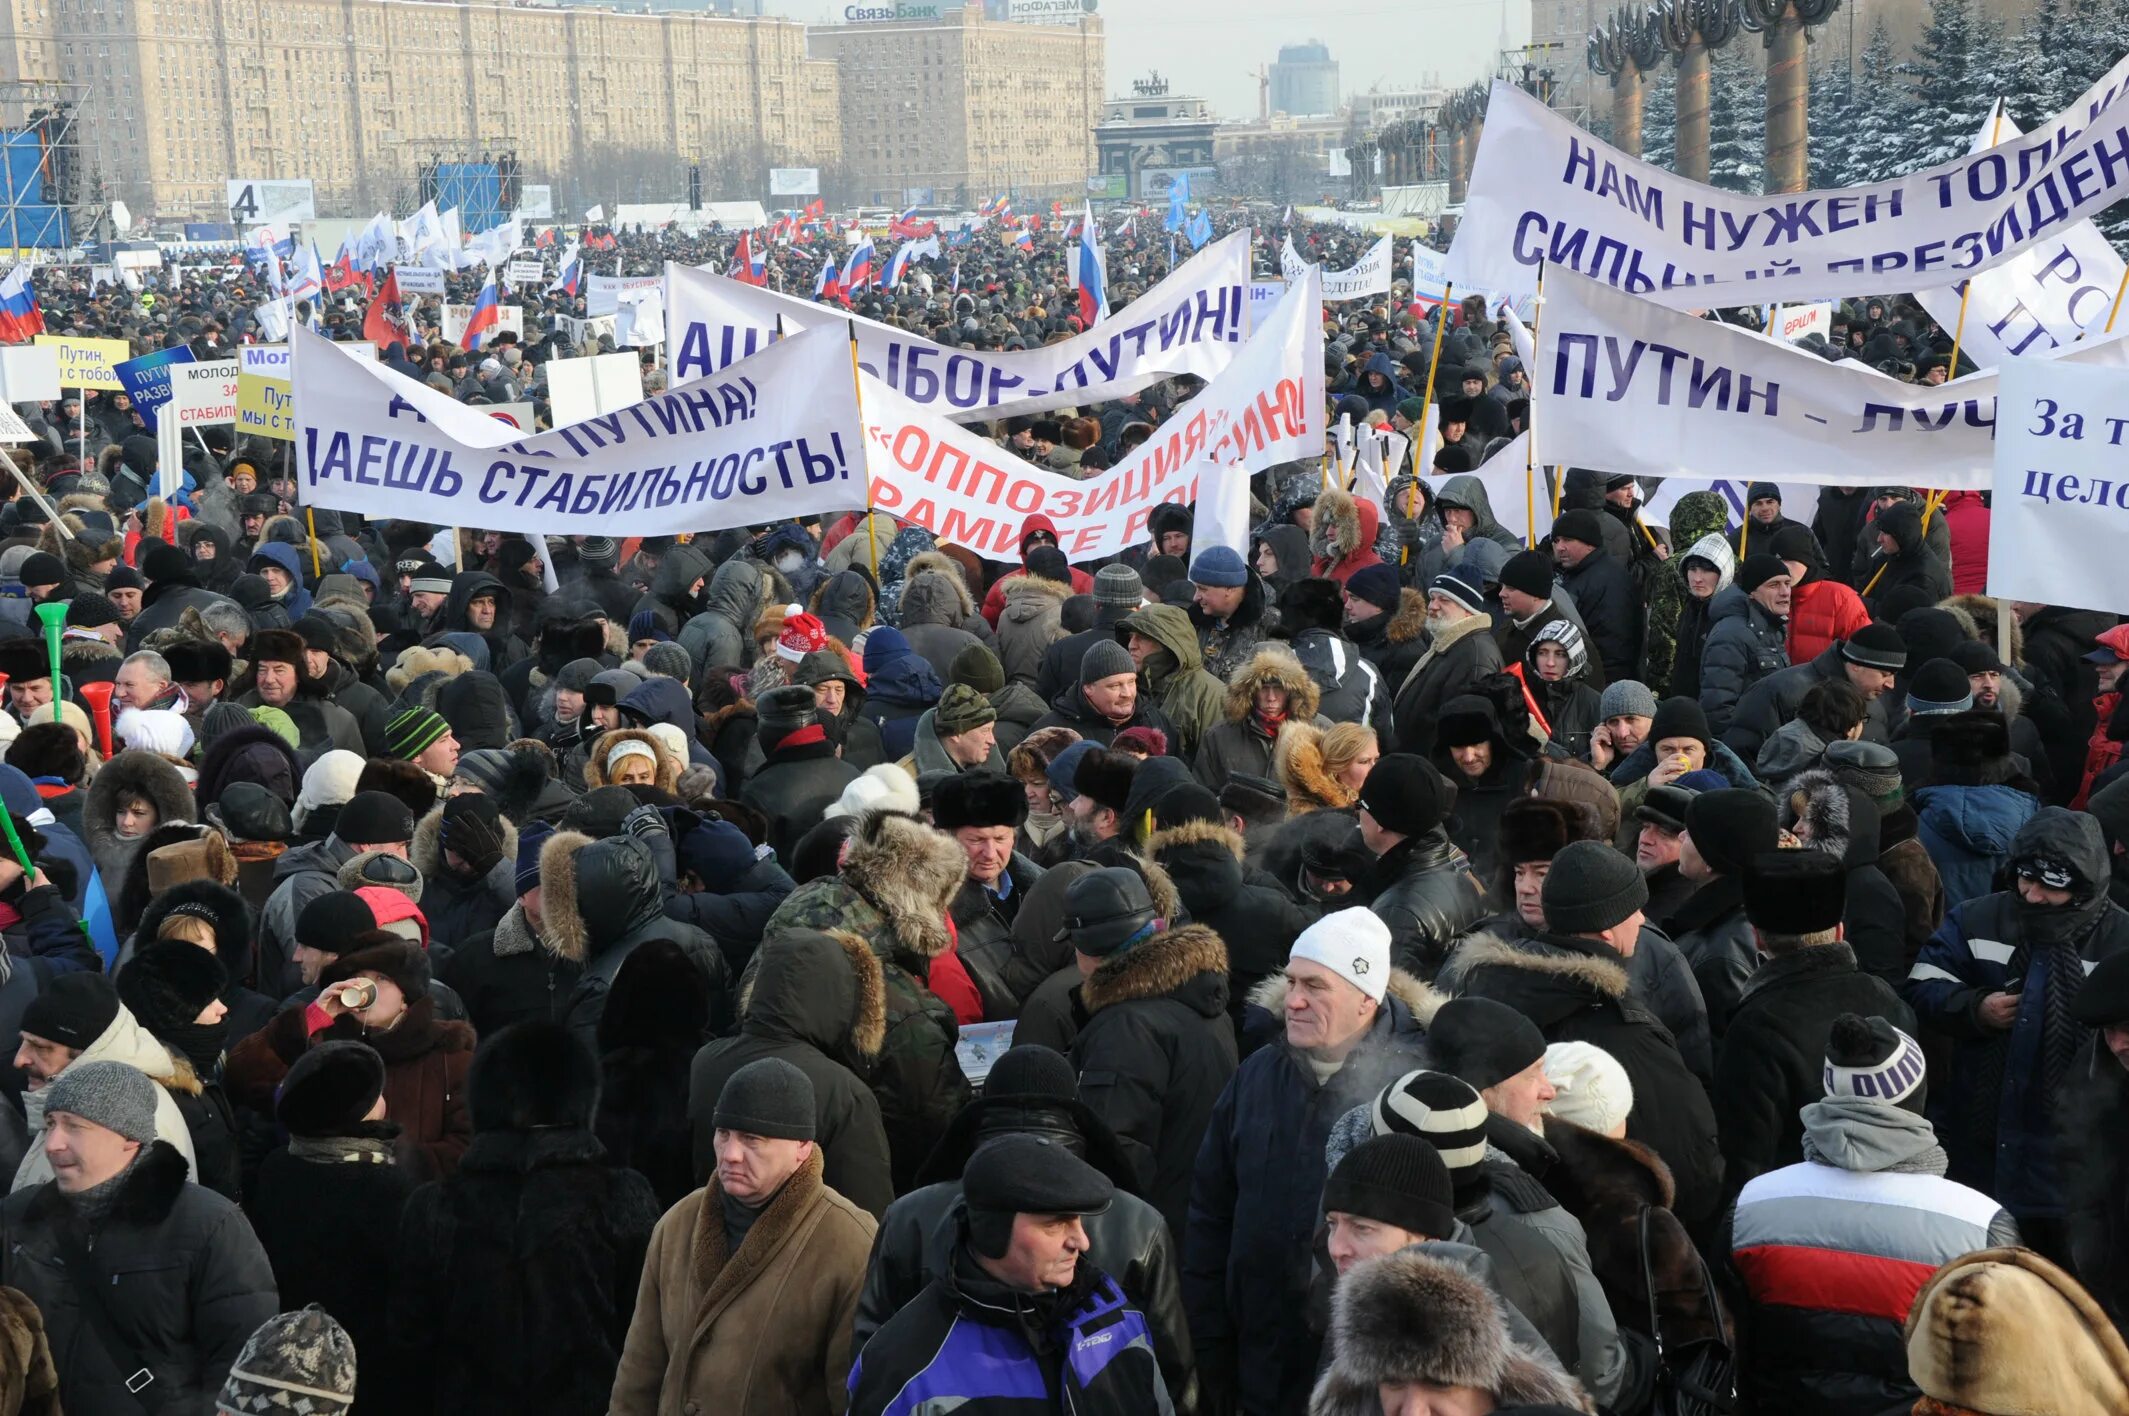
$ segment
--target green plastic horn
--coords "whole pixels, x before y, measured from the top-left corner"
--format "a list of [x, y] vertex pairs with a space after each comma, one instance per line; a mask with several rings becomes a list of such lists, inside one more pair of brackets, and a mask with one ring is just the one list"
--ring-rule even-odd
[[61, 642], [63, 625], [68, 608], [67, 603], [46, 601], [35, 606], [36, 614], [42, 622], [48, 646], [51, 672], [53, 721], [63, 721], [61, 690]]

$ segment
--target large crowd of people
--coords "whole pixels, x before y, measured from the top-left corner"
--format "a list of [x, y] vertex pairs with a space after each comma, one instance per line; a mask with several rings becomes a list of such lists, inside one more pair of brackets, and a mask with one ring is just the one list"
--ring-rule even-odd
[[[1001, 564], [877, 511], [652, 538], [416, 525], [303, 505], [284, 445], [203, 430], [166, 500], [153, 436], [122, 393], [19, 406], [32, 431], [0, 493], [0, 1040], [14, 1050], [0, 1110], [0, 1412], [986, 1415], [1479, 1416], [1499, 1412], [2120, 1416], [2129, 1409], [2129, 1206], [2129, 628], [2112, 615], [1986, 597], [1987, 496], [1829, 485], [1808, 508], [1773, 484], [1679, 496], [1659, 526], [1636, 478], [1562, 467], [1551, 533], [1532, 547], [1502, 528], [1473, 469], [1529, 416], [1527, 376], [1485, 302], [1417, 308], [1397, 296], [1326, 307], [1328, 413], [1409, 430], [1439, 401], [1440, 446], [1370, 499], [1314, 461], [1256, 473], [1249, 547], [1196, 545], [1188, 507], [1160, 507], [1141, 546], [1075, 565], [1039, 513]], [[855, 307], [947, 345], [1020, 350], [1076, 331], [1069, 249], [1053, 226], [1029, 252], [984, 238]], [[257, 335], [258, 278], [241, 265], [170, 270], [140, 289], [39, 272], [47, 330], [218, 355]], [[384, 361], [468, 403], [535, 402], [582, 297], [525, 293], [526, 333], [463, 352], [422, 312]], [[1113, 468], [1195, 390], [1175, 379], [1105, 402], [986, 425], [1002, 449], [1072, 477]], [[1838, 343], [1929, 369], [1927, 317], [1873, 300], [1841, 309]], [[1159, 220], [1111, 233], [1111, 301], [1124, 305], [1168, 269]], [[618, 268], [731, 259], [731, 235], [619, 231]], [[1349, 264], [1357, 233], [1296, 227], [1309, 258]], [[810, 289], [819, 251], [775, 245], [775, 280]], [[322, 327], [357, 338], [362, 302], [332, 298]]]

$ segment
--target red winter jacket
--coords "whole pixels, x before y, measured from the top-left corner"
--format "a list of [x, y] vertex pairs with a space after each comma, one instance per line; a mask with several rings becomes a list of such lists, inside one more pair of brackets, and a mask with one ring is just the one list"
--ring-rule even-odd
[[[982, 604], [981, 611], [987, 621], [995, 628], [1004, 608], [1006, 582], [1026, 574], [1024, 568], [1015, 568], [993, 583]], [[1043, 513], [1032, 513], [1024, 520], [1020, 533], [1019, 544], [1022, 555], [1026, 556], [1028, 537], [1036, 530], [1047, 531], [1054, 540], [1059, 537], [1054, 521]], [[1091, 595], [1094, 589], [1093, 578], [1078, 567], [1069, 567], [1073, 593]]]
[[1950, 537], [1953, 589], [1956, 594], [1980, 594], [1985, 592], [1987, 573], [1991, 513], [1980, 492], [1961, 491], [1948, 494], [1941, 507]]
[[1847, 640], [1856, 630], [1873, 622], [1856, 591], [1846, 585], [1821, 577], [1794, 588], [1787, 630], [1787, 650], [1790, 664], [1808, 663], [1836, 643]]
[[[2115, 716], [2123, 698], [2120, 691], [2099, 693], [2093, 700], [2097, 720], [2088, 742], [2086, 762], [2078, 790], [2069, 805], [2072, 810], [2084, 810], [2096, 779], [2122, 758], [2125, 744], [2116, 734]], [[2096, 644], [2112, 649], [2118, 655], [2129, 657], [2129, 623], [2114, 627], [2095, 637]]]

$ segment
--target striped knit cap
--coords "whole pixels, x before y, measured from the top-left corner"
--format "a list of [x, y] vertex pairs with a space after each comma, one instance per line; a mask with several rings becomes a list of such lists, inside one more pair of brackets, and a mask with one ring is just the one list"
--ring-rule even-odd
[[1441, 1155], [1457, 1191], [1464, 1191], [1478, 1179], [1478, 1171], [1486, 1153], [1485, 1127], [1488, 1111], [1478, 1091], [1467, 1082], [1446, 1073], [1422, 1070], [1408, 1073], [1378, 1094], [1370, 1111], [1374, 1135], [1413, 1134], [1431, 1143]]
[[415, 706], [396, 715], [387, 722], [385, 748], [395, 758], [412, 760], [451, 730], [448, 721], [432, 710]]
[[1851, 1014], [1843, 1014], [1833, 1022], [1824, 1064], [1824, 1087], [1828, 1097], [1845, 1097], [1888, 1103], [1916, 1112], [1921, 1111], [1926, 1070], [1925, 1056], [1914, 1039], [1882, 1018]]

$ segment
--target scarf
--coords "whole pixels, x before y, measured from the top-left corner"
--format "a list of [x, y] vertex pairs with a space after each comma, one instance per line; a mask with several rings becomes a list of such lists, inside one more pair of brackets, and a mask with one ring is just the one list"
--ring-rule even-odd
[[947, 951], [930, 960], [925, 981], [927, 988], [951, 1007], [958, 1024], [966, 1025], [983, 1021], [984, 1014], [981, 996], [958, 953], [958, 930], [949, 914], [946, 924], [951, 943]]
[[70, 1195], [59, 1192], [80, 1223], [86, 1226], [94, 1225], [111, 1209], [124, 1185], [135, 1169], [149, 1152], [149, 1147], [142, 1146], [124, 1168], [107, 1180], [86, 1190]]
[[203, 1081], [213, 1076], [219, 1068], [226, 1050], [229, 1021], [226, 1012], [222, 1019], [212, 1024], [189, 1023], [173, 1025], [166, 1024], [155, 1030], [160, 1040], [183, 1055]]
[[1281, 709], [1272, 713], [1267, 713], [1261, 709], [1253, 709], [1253, 716], [1255, 720], [1269, 736], [1275, 737], [1281, 725], [1287, 721], [1290, 715], [1287, 710]]
[[288, 1143], [288, 1153], [293, 1158], [319, 1163], [334, 1164], [367, 1164], [390, 1165], [395, 1161], [391, 1141], [378, 1136], [292, 1136]]
[[2095, 890], [2090, 900], [2075, 902], [2066, 907], [2044, 908], [2019, 903], [2020, 943], [2011, 964], [2013, 979], [2025, 978], [2036, 954], [2042, 970], [2042, 996], [2040, 1002], [2040, 1096], [2050, 1101], [2060, 1096], [2093, 1032], [2071, 1016], [2071, 1004], [2086, 979], [2079, 946], [2104, 915], [2110, 902], [2103, 886]]

